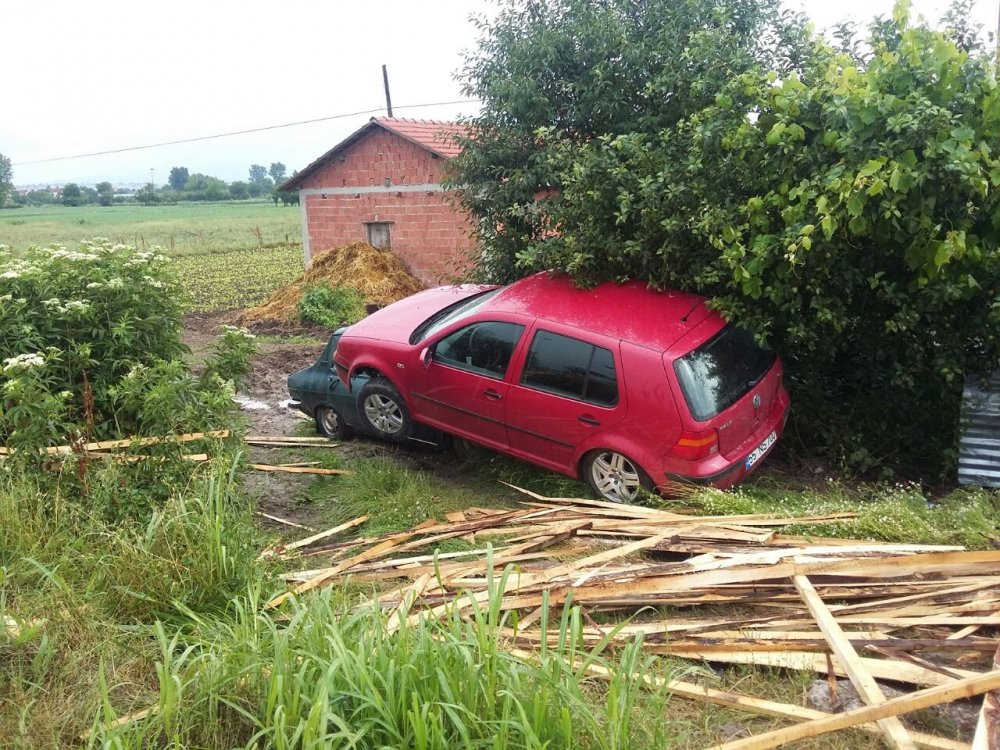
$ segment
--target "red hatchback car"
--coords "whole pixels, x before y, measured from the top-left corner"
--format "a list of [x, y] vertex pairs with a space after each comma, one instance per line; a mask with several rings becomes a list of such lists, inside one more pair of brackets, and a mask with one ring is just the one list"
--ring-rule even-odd
[[729, 487], [750, 474], [782, 433], [789, 405], [779, 358], [705, 306], [703, 298], [680, 292], [654, 292], [642, 283], [605, 283], [588, 290], [576, 288], [567, 277], [542, 272], [505, 287], [462, 285], [426, 290], [376, 312], [343, 332], [334, 355], [334, 366], [345, 385], [357, 374], [370, 377], [357, 395], [360, 420], [386, 440], [404, 440], [417, 422], [569, 476], [584, 478], [601, 498], [621, 502], [634, 501], [641, 490], [664, 489], [677, 482]]

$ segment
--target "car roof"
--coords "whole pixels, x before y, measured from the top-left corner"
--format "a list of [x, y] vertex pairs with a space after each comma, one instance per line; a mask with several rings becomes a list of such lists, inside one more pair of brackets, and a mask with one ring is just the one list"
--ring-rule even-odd
[[480, 309], [480, 313], [499, 311], [529, 316], [560, 323], [665, 352], [686, 333], [712, 315], [722, 324], [723, 318], [706, 307], [704, 298], [693, 294], [672, 290], [656, 291], [639, 281], [606, 282], [588, 289], [577, 288], [568, 276], [551, 272], [542, 272], [520, 280], [502, 289]]

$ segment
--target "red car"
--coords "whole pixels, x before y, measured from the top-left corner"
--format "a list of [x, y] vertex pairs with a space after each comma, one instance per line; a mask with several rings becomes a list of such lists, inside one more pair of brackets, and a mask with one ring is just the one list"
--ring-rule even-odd
[[360, 374], [370, 378], [357, 394], [359, 417], [384, 440], [404, 440], [417, 422], [569, 476], [584, 478], [601, 498], [622, 502], [635, 501], [641, 490], [666, 489], [674, 482], [708, 484], [724, 489], [743, 479], [758, 465], [782, 433], [789, 405], [779, 358], [705, 306], [703, 298], [681, 292], [657, 292], [640, 283], [605, 283], [588, 290], [576, 288], [567, 277], [542, 272], [505, 287], [462, 285], [426, 290], [376, 312], [342, 333], [333, 361], [343, 383]]

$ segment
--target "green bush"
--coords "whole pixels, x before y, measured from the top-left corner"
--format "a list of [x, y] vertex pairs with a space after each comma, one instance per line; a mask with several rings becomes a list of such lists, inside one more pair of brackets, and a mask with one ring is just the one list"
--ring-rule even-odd
[[205, 364], [205, 373], [217, 375], [223, 380], [230, 381], [237, 390], [246, 384], [245, 380], [252, 370], [252, 357], [258, 353], [260, 348], [255, 336], [245, 329], [224, 324], [220, 338], [211, 346], [211, 354]]
[[303, 321], [317, 323], [332, 329], [359, 321], [365, 314], [365, 302], [360, 293], [349, 287], [338, 286], [334, 287], [324, 284], [319, 284], [306, 289], [298, 306], [299, 316]]
[[[131, 246], [115, 245], [104, 239], [95, 239], [72, 251], [62, 247], [34, 248], [17, 258], [0, 245], [0, 362], [4, 362], [0, 380], [6, 389], [19, 366], [9, 367], [19, 356], [41, 365], [37, 358], [43, 358], [48, 393], [70, 393], [63, 421], [79, 425], [94, 437], [110, 436], [115, 430], [110, 389], [135, 366], [173, 359], [187, 351], [180, 339], [184, 295], [167, 257], [154, 250], [141, 253]], [[12, 428], [0, 418], [0, 442], [8, 438]], [[0, 413], [18, 405], [5, 398]]]
[[[907, 3], [899, 2], [892, 19], [874, 22], [866, 41], [841, 34], [838, 49], [800, 29], [779, 44], [782, 54], [798, 56], [791, 68], [762, 54], [755, 65], [704, 70], [690, 62], [688, 49], [650, 31], [660, 20], [649, 7], [592, 24], [594, 34], [618, 39], [623, 25], [650, 46], [660, 40], [663, 58], [641, 74], [638, 91], [659, 93], [667, 75], [674, 120], [638, 108], [598, 132], [582, 130], [573, 122], [577, 95], [595, 98], [607, 81], [593, 80], [602, 67], [550, 70], [550, 51], [573, 41], [540, 10], [507, 11], [487, 33], [468, 75], [485, 102], [476, 137], [458, 160], [457, 178], [489, 244], [484, 255], [487, 272], [506, 277], [548, 268], [564, 271], [585, 284], [627, 277], [704, 294], [725, 316], [768, 340], [785, 360], [794, 411], [786, 444], [795, 436], [839, 465], [862, 470], [910, 463], [930, 475], [953, 465], [963, 377], [1000, 369], [1000, 100], [994, 55], [980, 46], [966, 24], [969, 2], [955, 4], [947, 32], [909, 23]], [[548, 91], [566, 93], [567, 120], [533, 120], [535, 101], [555, 108]], [[522, 167], [502, 161], [510, 156], [504, 127], [518, 121]], [[552, 4], [576, 23], [593, 11], [577, 0]], [[524, 76], [499, 75], [515, 64], [528, 69]], [[776, 36], [765, 33], [759, 44], [770, 45]]]

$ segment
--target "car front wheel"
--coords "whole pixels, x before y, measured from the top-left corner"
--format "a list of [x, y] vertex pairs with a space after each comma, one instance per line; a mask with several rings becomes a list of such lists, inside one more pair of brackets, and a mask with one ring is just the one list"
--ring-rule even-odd
[[652, 491], [653, 485], [647, 474], [633, 461], [623, 454], [609, 450], [597, 450], [588, 454], [584, 461], [583, 468], [584, 478], [598, 497], [608, 501], [620, 503], [634, 503], [643, 491]]
[[350, 438], [352, 433], [351, 428], [345, 424], [342, 417], [336, 410], [329, 406], [322, 405], [316, 408], [315, 417], [317, 429], [321, 434], [328, 438], [338, 440], [342, 440]]
[[385, 379], [375, 379], [369, 381], [361, 390], [358, 397], [359, 412], [362, 422], [376, 435], [385, 441], [402, 442], [408, 438], [412, 430], [412, 421], [405, 403], [396, 388]]

